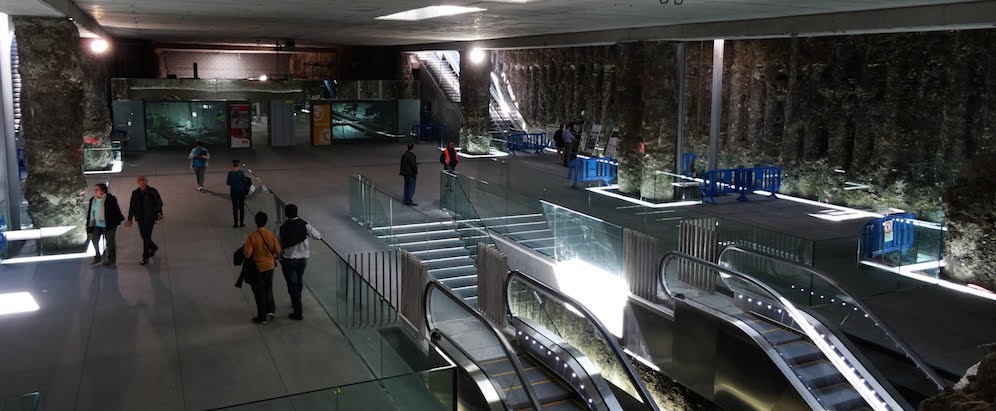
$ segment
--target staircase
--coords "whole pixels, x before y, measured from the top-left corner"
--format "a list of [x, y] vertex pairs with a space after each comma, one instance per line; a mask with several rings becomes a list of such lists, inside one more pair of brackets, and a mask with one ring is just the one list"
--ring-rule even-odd
[[460, 103], [461, 99], [459, 79], [459, 53], [455, 52], [441, 51], [427, 51], [415, 53], [423, 65], [427, 67], [432, 76], [437, 82], [450, 101], [454, 103]]

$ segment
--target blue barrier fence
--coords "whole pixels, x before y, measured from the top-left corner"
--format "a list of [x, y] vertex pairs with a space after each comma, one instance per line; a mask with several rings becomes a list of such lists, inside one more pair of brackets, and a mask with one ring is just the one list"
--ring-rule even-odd
[[688, 152], [682, 154], [680, 169], [680, 174], [687, 177], [692, 177], [695, 164], [697, 158], [697, 154]]
[[579, 182], [596, 181], [602, 181], [605, 185], [609, 185], [617, 176], [618, 172], [618, 163], [613, 158], [579, 158], [572, 160], [569, 164], [569, 170], [568, 177], [572, 182], [572, 187], [576, 187]]
[[544, 150], [551, 145], [551, 140], [547, 137], [547, 133], [519, 133], [508, 135], [507, 149], [510, 154], [514, 156], [516, 151], [533, 151], [533, 154], [543, 154]]
[[705, 173], [702, 191], [706, 202], [716, 204], [714, 197], [726, 194], [739, 194], [738, 201], [748, 201], [747, 194], [757, 190], [768, 191], [773, 198], [780, 188], [781, 182], [781, 168], [774, 166], [766, 167], [710, 170]]
[[862, 229], [861, 250], [862, 257], [869, 259], [889, 253], [899, 251], [901, 257], [906, 255], [915, 243], [915, 228], [914, 223], [915, 217], [912, 213], [890, 215], [867, 222]]

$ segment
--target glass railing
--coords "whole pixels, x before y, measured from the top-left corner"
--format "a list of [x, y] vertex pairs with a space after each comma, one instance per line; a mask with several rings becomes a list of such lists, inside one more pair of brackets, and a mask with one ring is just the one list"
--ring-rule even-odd
[[[524, 406], [531, 406], [537, 410], [541, 409], [533, 388], [524, 377], [526, 372], [511, 345], [494, 326], [477, 311], [466, 304], [461, 298], [437, 281], [432, 281], [426, 288], [424, 297], [426, 318], [429, 329], [444, 341], [436, 342], [451, 351], [456, 350], [459, 354], [451, 353], [461, 365], [465, 370], [477, 369], [486, 376], [507, 409], [520, 409]], [[507, 361], [512, 369], [510, 373], [502, 367], [487, 366]]]
[[580, 260], [596, 266], [613, 275], [622, 275], [623, 247], [623, 228], [605, 221], [546, 201], [542, 201], [544, 213], [553, 233], [554, 245], [554, 258], [558, 261]]
[[866, 364], [870, 364], [897, 387], [907, 400], [914, 404], [944, 388], [942, 380], [923, 360], [857, 299], [841, 288], [835, 281], [807, 267], [795, 263], [736, 247], [727, 247], [720, 255], [720, 266], [752, 276], [779, 292], [796, 306], [802, 308], [825, 324], [834, 326], [847, 335], [857, 350], [862, 353]]
[[481, 242], [490, 245], [495, 245], [488, 229], [489, 220], [483, 219], [472, 201], [467, 191], [467, 184], [461, 184], [459, 175], [448, 171], [441, 171], [440, 176], [440, 208], [449, 213], [456, 219], [457, 229], [461, 238], [467, 246], [473, 256], [477, 254], [477, 243]]
[[362, 175], [350, 176], [349, 188], [350, 214], [352, 219], [392, 247], [407, 248], [412, 245], [421, 244], [429, 245], [444, 240], [436, 237], [442, 228], [453, 227], [453, 223], [442, 214], [432, 217], [413, 207], [408, 206], [383, 191], [370, 179]]
[[[793, 304], [792, 300], [756, 278], [680, 253], [674, 252], [666, 255], [661, 264], [661, 281], [664, 288], [673, 299], [694, 301], [713, 310], [713, 315], [729, 317], [727, 321], [742, 322], [764, 336], [771, 331], [767, 324], [773, 324], [802, 334], [836, 370], [867, 406], [876, 411], [894, 411], [911, 409], [882, 384], [879, 379], [842, 344], [831, 330], [811, 316], [806, 315]], [[801, 367], [796, 367], [791, 370], [802, 383], [809, 388], [809, 392], [825, 409], [835, 409], [839, 401], [837, 397], [810, 386], [808, 375], [800, 373]]]
[[[392, 410], [405, 411], [413, 409], [447, 411], [457, 409], [454, 396], [455, 373], [430, 370], [329, 388], [215, 409], [220, 410], [241, 411], [310, 409], [330, 411], [375, 410]], [[427, 389], [414, 391], [411, 387], [423, 386]], [[0, 410], [8, 410], [0, 406]]]
[[864, 226], [859, 241], [858, 253], [859, 261], [868, 266], [893, 273], [918, 277], [924, 280], [936, 282], [940, 277], [940, 271], [943, 266], [944, 246], [946, 228], [940, 224], [916, 220], [911, 213], [899, 216], [887, 216], [870, 221]]
[[123, 164], [122, 146], [120, 141], [111, 141], [109, 147], [83, 147], [83, 171], [88, 174], [110, 173], [121, 172]]
[[578, 351], [587, 358], [590, 369], [586, 369], [589, 375], [599, 375], [619, 389], [612, 392], [601, 392], [603, 398], [615, 397], [625, 409], [640, 409], [659, 410], [658, 406], [647, 389], [639, 375], [613, 335], [606, 328], [584, 305], [527, 275], [513, 271], [506, 281], [506, 294], [508, 307], [512, 318], [525, 319], [550, 331], [558, 338]]
[[[409, 395], [420, 389], [433, 390], [438, 377], [445, 380], [452, 377], [439, 377], [437, 373], [454, 373], [455, 367], [432, 347], [429, 341], [398, 312], [399, 298], [388, 290], [379, 289], [369, 282], [327, 243], [323, 239], [311, 242], [309, 267], [319, 267], [323, 272], [310, 276], [305, 288], [317, 301], [325, 315], [334, 321], [374, 379], [397, 381], [422, 380], [423, 384], [413, 387], [409, 387], [397, 392]], [[247, 169], [249, 175], [258, 189], [246, 198], [247, 213], [266, 212], [270, 217], [269, 227], [276, 228], [286, 220], [283, 212], [286, 202], [272, 192], [258, 175]], [[433, 410], [437, 404], [425, 404]]]
[[39, 392], [35, 392], [7, 398], [0, 398], [0, 411], [37, 411], [42, 409], [42, 397]]

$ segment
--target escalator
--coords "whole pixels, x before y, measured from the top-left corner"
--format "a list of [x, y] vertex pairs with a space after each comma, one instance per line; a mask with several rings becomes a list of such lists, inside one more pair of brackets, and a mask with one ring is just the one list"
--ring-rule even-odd
[[[614, 338], [604, 339], [609, 335], [602, 324], [576, 302], [522, 273], [512, 272], [505, 285], [506, 324], [497, 325], [435, 279], [427, 285], [424, 296], [427, 323], [434, 343], [464, 370], [460, 382], [461, 408], [471, 410], [547, 410], [562, 411], [585, 410], [659, 410]], [[565, 322], [570, 322], [581, 334], [564, 330]]]
[[941, 388], [941, 384], [909, 351], [902, 351], [916, 366], [902, 369], [904, 381], [917, 380], [900, 388], [841, 331], [841, 321], [794, 303], [793, 298], [804, 296], [822, 300], [850, 316], [868, 319], [877, 327], [884, 327], [849, 298], [829, 291], [827, 287], [815, 286], [811, 277], [783, 287], [772, 286], [770, 277], [758, 278], [730, 268], [730, 264], [744, 266], [730, 255], [723, 267], [679, 252], [671, 252], [661, 260], [659, 283], [653, 301], [632, 296], [627, 321], [626, 346], [640, 357], [660, 366], [662, 372], [726, 409], [762, 409], [867, 410], [886, 411], [913, 410], [918, 401]]

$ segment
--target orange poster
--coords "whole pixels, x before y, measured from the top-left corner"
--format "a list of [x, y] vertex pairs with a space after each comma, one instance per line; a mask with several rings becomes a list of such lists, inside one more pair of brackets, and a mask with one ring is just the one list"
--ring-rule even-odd
[[331, 145], [332, 141], [331, 118], [331, 105], [327, 103], [322, 104], [313, 104], [311, 108], [312, 112], [312, 131], [313, 145]]

